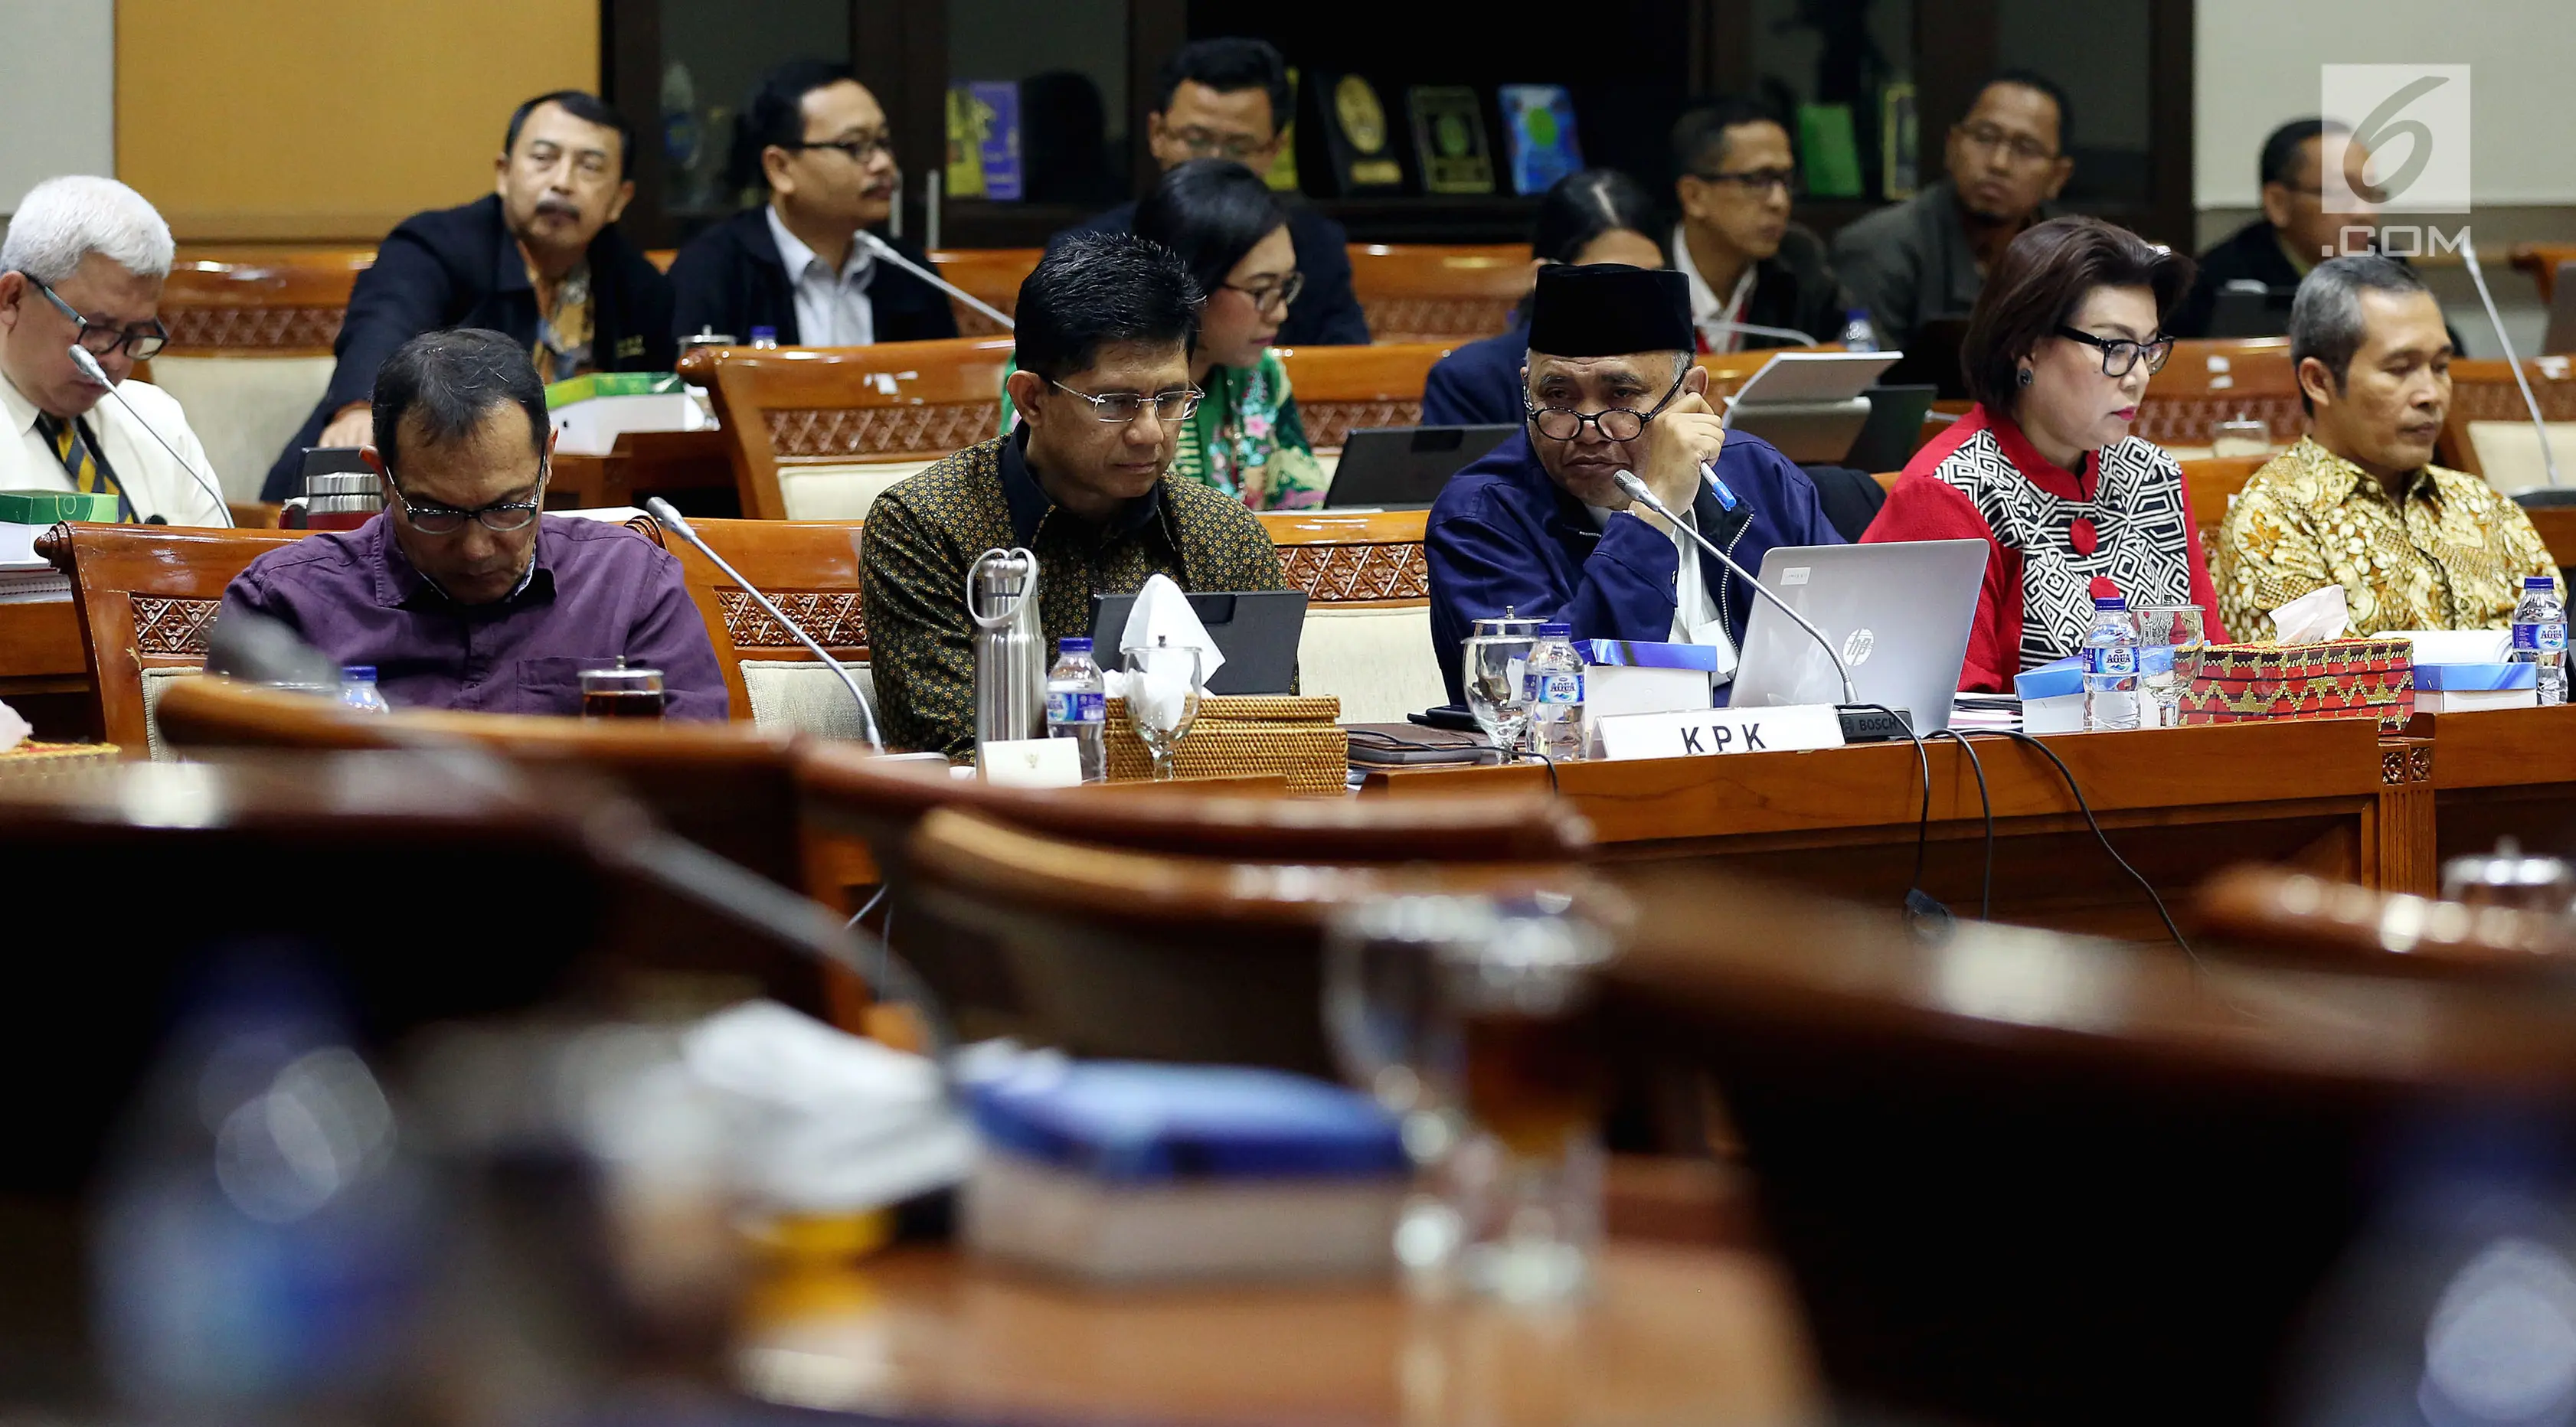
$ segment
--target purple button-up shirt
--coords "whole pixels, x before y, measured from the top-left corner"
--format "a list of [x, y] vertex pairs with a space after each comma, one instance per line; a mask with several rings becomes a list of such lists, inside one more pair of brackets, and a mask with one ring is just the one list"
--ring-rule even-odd
[[218, 619], [240, 609], [281, 621], [337, 664], [376, 666], [381, 693], [394, 706], [522, 714], [578, 715], [581, 668], [623, 655], [631, 665], [663, 670], [668, 718], [720, 720], [729, 716], [728, 694], [708, 633], [686, 590], [679, 562], [645, 537], [620, 525], [573, 517], [541, 516], [533, 572], [517, 592], [491, 605], [454, 604], [409, 563], [381, 513], [356, 531], [315, 533], [259, 557], [226, 588]]

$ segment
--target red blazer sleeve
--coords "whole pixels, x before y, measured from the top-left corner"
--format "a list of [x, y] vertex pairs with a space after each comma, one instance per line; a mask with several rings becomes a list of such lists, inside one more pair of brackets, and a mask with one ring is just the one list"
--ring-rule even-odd
[[[1900, 479], [1862, 539], [1863, 543], [1977, 538], [1987, 542], [1989, 553], [1958, 686], [1961, 692], [2007, 692], [2018, 669], [2022, 606], [2018, 553], [2001, 546], [1972, 502], [1953, 486], [1929, 476], [1909, 474]], [[2207, 579], [2196, 563], [2196, 579]]]

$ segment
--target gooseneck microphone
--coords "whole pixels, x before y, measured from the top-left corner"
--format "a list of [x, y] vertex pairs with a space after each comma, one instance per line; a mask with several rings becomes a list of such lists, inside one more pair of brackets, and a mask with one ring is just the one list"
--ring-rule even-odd
[[[1633, 473], [1623, 469], [1614, 474], [1616, 485], [1634, 501], [1661, 516], [1735, 574], [1747, 581], [1757, 596], [1769, 602], [1811, 636], [1827, 654], [1841, 681], [1844, 704], [1859, 704], [1856, 689], [1844, 660], [1825, 635], [1801, 614], [1760, 583], [1759, 579], [1674, 513]], [[1711, 464], [1703, 462], [1700, 469], [1703, 480], [1714, 480]]]
[[1787, 339], [1803, 346], [1819, 346], [1823, 343], [1817, 336], [1795, 329], [1736, 321], [1712, 321], [1694, 324], [1704, 330], [1711, 327], [1742, 334]]
[[2503, 351], [2527, 411], [2539, 436], [2540, 451], [2548, 484], [2555, 489], [2560, 483], [2548, 427], [2501, 320], [2500, 314], [2485, 280], [2472, 242], [2463, 242], [2459, 248]]
[[658, 496], [647, 498], [646, 509], [665, 527], [677, 533], [726, 574], [757, 606], [786, 629], [838, 676], [860, 709], [870, 746], [879, 754], [885, 751], [872, 707], [847, 667], [724, 559], [692, 527], [666, 500]]
[[[193, 465], [137, 411], [108, 378], [91, 353], [75, 342], [68, 347], [73, 360], [84, 376], [103, 387], [125, 412], [171, 455], [181, 468], [213, 499], [215, 510], [227, 529], [236, 526], [220, 487]], [[145, 519], [144, 523], [167, 524], [166, 520], [157, 515]], [[127, 490], [128, 501], [139, 509], [139, 502], [134, 502], [132, 490]]]
[[874, 233], [861, 228], [856, 235], [856, 240], [879, 258], [891, 262], [929, 283], [951, 297], [965, 304], [996, 323], [1005, 331], [1015, 331], [1015, 323], [1012, 318], [941, 277], [923, 265], [916, 264]]

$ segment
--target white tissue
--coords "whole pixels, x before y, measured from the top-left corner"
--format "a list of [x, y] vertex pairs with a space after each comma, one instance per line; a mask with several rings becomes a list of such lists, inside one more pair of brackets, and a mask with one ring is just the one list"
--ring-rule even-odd
[[31, 736], [32, 728], [24, 718], [4, 703], [0, 703], [0, 754], [13, 749]]
[[2293, 600], [2270, 612], [2277, 634], [2277, 642], [2290, 645], [2316, 643], [2342, 637], [2348, 627], [2349, 615], [2345, 593], [2340, 584], [2331, 584]]
[[1178, 585], [1160, 573], [1151, 576], [1140, 591], [1120, 639], [1121, 654], [1138, 654], [1142, 679], [1130, 679], [1112, 672], [1106, 680], [1108, 694], [1127, 700], [1130, 717], [1140, 726], [1167, 731], [1179, 726], [1192, 685], [1192, 665], [1186, 651], [1198, 650], [1196, 678], [1199, 689], [1226, 661]]

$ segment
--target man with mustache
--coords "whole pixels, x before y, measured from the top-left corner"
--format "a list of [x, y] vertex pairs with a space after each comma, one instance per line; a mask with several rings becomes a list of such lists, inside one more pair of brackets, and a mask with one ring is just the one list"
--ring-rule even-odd
[[[767, 200], [702, 233], [681, 249], [671, 268], [677, 336], [710, 332], [751, 343], [765, 331], [783, 345], [843, 346], [956, 337], [957, 327], [947, 297], [898, 265], [880, 261], [858, 235], [885, 222], [899, 196], [900, 178], [883, 109], [847, 66], [804, 58], [781, 65], [762, 78], [739, 118], [732, 174], [737, 189], [766, 188]], [[899, 239], [886, 239], [906, 257], [927, 267], [923, 251]]]
[[1885, 350], [1905, 350], [1928, 320], [1965, 317], [1974, 308], [1988, 272], [2016, 236], [2046, 216], [2043, 206], [2061, 192], [2074, 167], [2063, 146], [2071, 129], [2069, 101], [2058, 84], [2032, 72], [2014, 70], [1999, 74], [1983, 87], [1967, 115], [1949, 131], [1946, 148], [1947, 177], [1927, 186], [1913, 198], [1869, 215], [1839, 230], [1833, 243], [1833, 267], [1849, 290], [1869, 305], [1878, 343]]
[[373, 439], [368, 400], [379, 368], [395, 349], [423, 332], [459, 326], [503, 332], [528, 352], [542, 382], [600, 370], [668, 371], [675, 363], [668, 282], [615, 225], [634, 193], [631, 175], [633, 137], [625, 121], [593, 94], [565, 89], [533, 98], [513, 111], [495, 167], [495, 193], [460, 207], [413, 215], [385, 238], [372, 265], [355, 282], [335, 348], [336, 365], [330, 384], [305, 425], [287, 445], [267, 478], [262, 498], [273, 501], [301, 493], [302, 451], [308, 447], [361, 447]]
[[[1617, 471], [1630, 470], [1672, 511], [1750, 570], [1774, 547], [1845, 543], [1824, 515], [1811, 479], [1761, 438], [1728, 430], [1706, 396], [1707, 372], [1695, 365], [1686, 279], [1677, 271], [1599, 264], [1542, 266], [1534, 290], [1525, 383], [1526, 428], [1450, 479], [1432, 508], [1426, 528], [1433, 642], [1452, 701], [1463, 698], [1460, 652], [1477, 619], [1505, 615], [1571, 624], [1574, 638], [1715, 645], [1720, 684], [1730, 681], [1753, 601], [1751, 588], [1657, 516], [1634, 506], [1614, 481]], [[1702, 464], [1713, 464], [1717, 481], [1703, 480]]]
[[2452, 344], [2436, 301], [2413, 270], [2387, 256], [2357, 255], [2320, 262], [2300, 284], [2291, 310], [2290, 348], [2310, 424], [2310, 435], [2258, 471], [2231, 505], [2219, 532], [2217, 588], [2224, 624], [2244, 638], [2273, 639], [2272, 610], [2332, 583], [2344, 588], [2352, 635], [2411, 629], [2508, 628], [2526, 576], [2560, 577], [2556, 563], [2522, 509], [2475, 476], [2429, 464], [2451, 400]]

